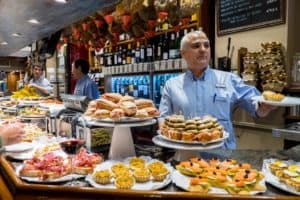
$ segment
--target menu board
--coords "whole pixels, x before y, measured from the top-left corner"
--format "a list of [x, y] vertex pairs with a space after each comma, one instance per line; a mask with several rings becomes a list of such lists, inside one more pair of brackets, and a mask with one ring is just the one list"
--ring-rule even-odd
[[217, 0], [217, 25], [218, 35], [223, 35], [235, 32], [238, 32], [258, 28], [278, 24], [285, 23], [285, 14], [286, 0]]

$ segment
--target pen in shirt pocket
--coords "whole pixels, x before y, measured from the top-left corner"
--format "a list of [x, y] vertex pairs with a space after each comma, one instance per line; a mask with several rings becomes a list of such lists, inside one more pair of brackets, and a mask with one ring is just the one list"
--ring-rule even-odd
[[216, 98], [217, 94], [215, 92], [213, 98], [213, 103], [215, 103]]

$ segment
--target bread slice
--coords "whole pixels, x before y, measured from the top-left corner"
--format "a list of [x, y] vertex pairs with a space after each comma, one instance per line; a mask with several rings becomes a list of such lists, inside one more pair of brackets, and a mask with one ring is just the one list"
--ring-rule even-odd
[[76, 166], [75, 166], [73, 170], [73, 173], [82, 175], [86, 175], [93, 172], [93, 167], [88, 167], [80, 166], [82, 167]]
[[26, 177], [40, 177], [42, 175], [42, 171], [37, 169], [30, 169], [22, 168], [19, 173], [21, 175], [19, 176]]

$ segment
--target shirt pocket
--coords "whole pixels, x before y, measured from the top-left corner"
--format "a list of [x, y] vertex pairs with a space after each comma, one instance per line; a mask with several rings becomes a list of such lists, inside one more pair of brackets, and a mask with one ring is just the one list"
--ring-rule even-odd
[[218, 118], [220, 120], [229, 120], [230, 116], [230, 99], [228, 94], [224, 93], [216, 92], [212, 98], [213, 105], [211, 109], [212, 109], [212, 113], [214, 113], [214, 116]]

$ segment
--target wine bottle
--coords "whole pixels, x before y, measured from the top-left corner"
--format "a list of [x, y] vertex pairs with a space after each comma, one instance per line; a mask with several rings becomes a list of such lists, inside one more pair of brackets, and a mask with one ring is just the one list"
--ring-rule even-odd
[[112, 66], [112, 49], [111, 45], [108, 49], [107, 58], [107, 66]]
[[169, 58], [169, 49], [168, 40], [168, 36], [167, 32], [166, 32], [164, 37], [162, 49], [163, 55], [163, 60], [168, 60]]
[[104, 52], [104, 48], [101, 48], [99, 52], [99, 62], [100, 66], [103, 66], [104, 64], [104, 56], [105, 58]]
[[113, 63], [114, 67], [116, 65], [118, 65], [118, 48], [116, 45], [115, 50], [113, 53]]
[[176, 50], [175, 37], [175, 33], [172, 32], [171, 35], [171, 39], [169, 45], [169, 58], [171, 59], [175, 59], [176, 57]]
[[127, 48], [126, 57], [126, 64], [132, 64], [132, 55], [131, 44], [129, 43]]
[[122, 65], [125, 65], [126, 63], [127, 50], [128, 49], [124, 48], [122, 50]]
[[145, 47], [143, 43], [141, 43], [140, 52], [140, 62], [143, 62], [141, 63], [145, 62], [146, 54]]
[[106, 68], [107, 66], [107, 59], [108, 47], [104, 47], [103, 54], [103, 64]]
[[141, 52], [140, 45], [140, 44], [137, 40], [135, 52], [134, 58], [135, 56], [135, 61], [136, 63], [140, 63], [141, 62], [141, 58], [140, 57], [141, 53], [140, 50]]
[[163, 52], [162, 54], [163, 39], [161, 34], [159, 37], [159, 40], [156, 47], [156, 51], [155, 60], [162, 60], [162, 56]]
[[147, 45], [146, 56], [146, 61], [148, 62], [152, 62], [153, 60], [153, 47], [151, 43], [153, 43], [149, 40]]

